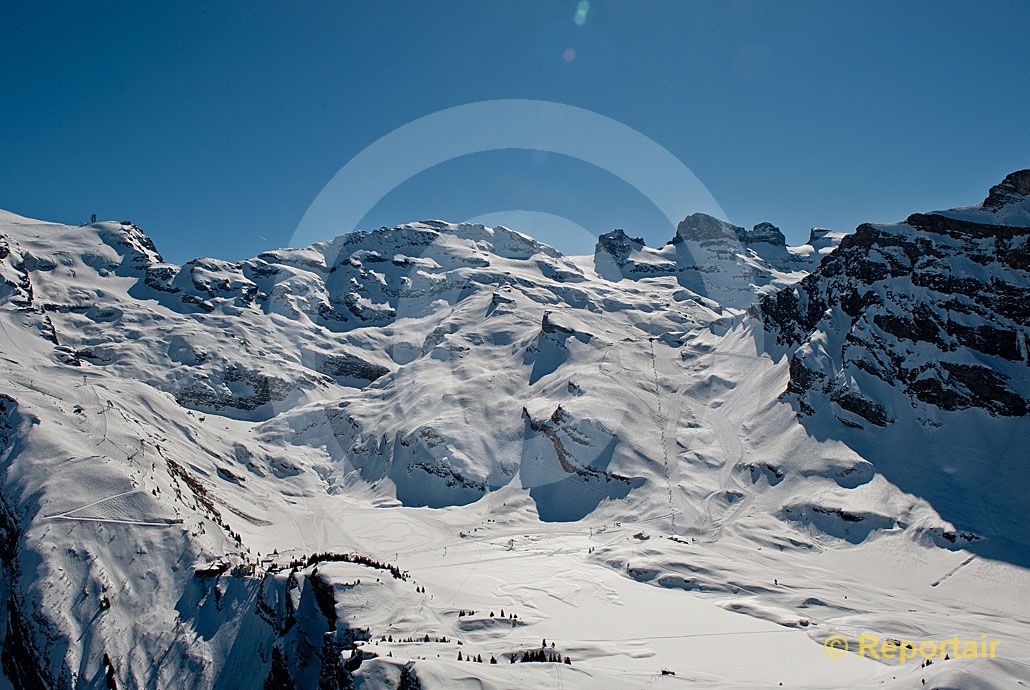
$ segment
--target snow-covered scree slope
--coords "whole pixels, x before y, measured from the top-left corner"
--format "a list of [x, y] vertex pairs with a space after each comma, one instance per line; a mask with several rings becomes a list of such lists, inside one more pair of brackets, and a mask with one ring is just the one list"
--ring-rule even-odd
[[[805, 247], [788, 248], [772, 225], [745, 230], [705, 216], [688, 217], [666, 248], [652, 249], [618, 231], [601, 237], [592, 257], [567, 257], [512, 230], [432, 221], [363, 233], [233, 263], [207, 259], [171, 266], [131, 222], [69, 227], [0, 213], [0, 334], [5, 375], [0, 384], [5, 675], [15, 687], [422, 688], [599, 687], [922, 687], [1007, 687], [1029, 676], [1028, 532], [1019, 515], [1030, 489], [1021, 441], [1027, 437], [1027, 179], [1028, 172], [1011, 174], [979, 207], [913, 216], [898, 226], [863, 226], [853, 236], [819, 230]], [[820, 643], [834, 633], [855, 641], [859, 633], [913, 640], [989, 637], [1000, 641], [997, 660], [951, 659], [927, 666], [825, 655]]]

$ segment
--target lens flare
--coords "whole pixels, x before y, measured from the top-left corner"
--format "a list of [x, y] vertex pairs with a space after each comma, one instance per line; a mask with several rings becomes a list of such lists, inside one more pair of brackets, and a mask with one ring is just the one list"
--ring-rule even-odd
[[589, 0], [580, 0], [577, 5], [576, 11], [574, 17], [574, 22], [581, 27], [586, 21], [590, 6]]

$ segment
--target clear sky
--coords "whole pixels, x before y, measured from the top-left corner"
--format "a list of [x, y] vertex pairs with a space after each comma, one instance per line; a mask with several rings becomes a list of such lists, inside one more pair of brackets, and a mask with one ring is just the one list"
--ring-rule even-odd
[[[94, 211], [102, 218], [133, 219], [151, 235], [168, 259], [180, 262], [199, 255], [238, 259], [289, 242], [304, 212], [331, 177], [363, 148], [405, 123], [445, 108], [491, 99], [536, 99], [574, 105], [614, 119], [658, 142], [691, 169], [737, 225], [773, 221], [796, 243], [815, 225], [851, 231], [859, 222], [897, 220], [910, 212], [978, 202], [1005, 173], [1030, 165], [1030, 2], [790, 2], [592, 1], [586, 11], [573, 0], [445, 2], [6, 3], [0, 17], [0, 207], [33, 217], [77, 223]], [[369, 228], [421, 218], [467, 219], [520, 208], [529, 222], [552, 214], [597, 234], [617, 226], [652, 239], [671, 236], [670, 224], [646, 196], [605, 169], [565, 156], [516, 149], [469, 154], [420, 172], [379, 201], [360, 224]]]

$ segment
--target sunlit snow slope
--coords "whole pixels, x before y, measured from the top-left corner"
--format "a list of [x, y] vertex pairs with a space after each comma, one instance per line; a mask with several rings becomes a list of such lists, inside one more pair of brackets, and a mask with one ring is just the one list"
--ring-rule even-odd
[[[809, 244], [790, 248], [770, 223], [748, 231], [699, 213], [684, 220], [667, 246], [653, 248], [619, 230], [600, 236], [594, 256], [570, 258], [511, 229], [429, 221], [347, 235], [303, 249], [282, 249], [239, 263], [200, 258], [182, 266], [165, 263], [148, 236], [128, 221], [69, 227], [0, 212], [0, 413], [5, 676], [14, 687], [417, 688], [900, 687], [1007, 687], [1030, 676], [1029, 533], [1022, 517], [1030, 487], [1027, 463], [1030, 170], [1009, 175], [980, 206], [912, 216], [898, 225], [863, 225], [852, 235], [814, 229]], [[835, 633], [854, 641], [861, 632], [902, 639], [999, 639], [999, 659], [937, 661], [929, 666], [824, 655], [821, 643]]]

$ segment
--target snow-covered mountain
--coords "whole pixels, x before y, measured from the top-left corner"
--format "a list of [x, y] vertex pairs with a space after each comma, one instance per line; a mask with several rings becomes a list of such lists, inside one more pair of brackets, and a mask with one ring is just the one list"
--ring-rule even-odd
[[764, 294], [798, 281], [814, 269], [822, 258], [836, 248], [845, 234], [813, 227], [808, 244], [787, 248], [784, 235], [775, 225], [763, 221], [750, 231], [702, 213], [696, 213], [686, 218], [678, 225], [676, 234], [668, 244], [658, 249], [647, 247], [641, 238], [628, 237], [623, 230], [615, 230], [600, 236], [595, 255], [595, 266], [599, 275], [614, 280], [625, 278], [637, 279], [656, 276], [674, 276], [680, 285], [698, 294], [709, 297], [722, 307], [745, 307], [755, 301], [755, 293]]
[[[979, 207], [910, 216], [905, 222], [892, 225], [862, 224], [818, 269], [794, 287], [764, 298], [758, 312], [782, 342], [793, 347], [790, 388], [805, 413], [813, 412], [806, 394], [817, 388], [843, 410], [882, 427], [901, 413], [895, 407], [952, 411], [978, 407], [996, 415], [1015, 417], [1027, 415], [1030, 390], [1027, 376], [1030, 292], [1025, 275], [1030, 262], [1030, 172], [1022, 171], [1008, 176]], [[890, 395], [891, 387], [904, 395]]]
[[[414, 688], [639, 687], [657, 683], [719, 687], [911, 687], [922, 679], [937, 687], [1003, 687], [1026, 677], [1030, 536], [1021, 517], [1030, 484], [1021, 441], [1027, 437], [1030, 170], [1009, 175], [980, 206], [912, 216], [898, 225], [864, 225], [851, 235], [815, 228], [807, 245], [788, 248], [778, 228], [766, 222], [749, 231], [699, 213], [686, 218], [665, 247], [653, 248], [619, 230], [600, 236], [594, 256], [568, 257], [512, 229], [429, 221], [345, 235], [307, 248], [277, 250], [237, 264], [209, 258], [169, 265], [143, 231], [127, 221], [68, 227], [0, 212], [0, 334], [5, 376], [0, 384], [5, 677], [16, 687]], [[827, 635], [865, 632], [904, 639], [1000, 638], [1003, 658], [897, 665], [856, 656], [831, 660], [819, 647]]]

